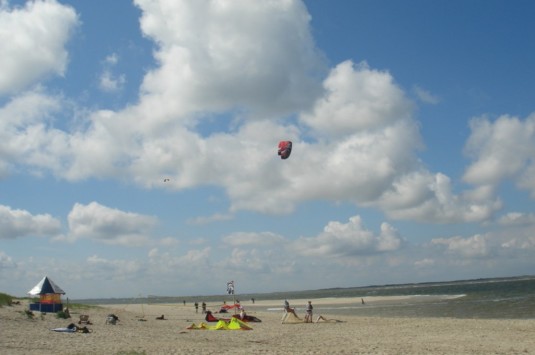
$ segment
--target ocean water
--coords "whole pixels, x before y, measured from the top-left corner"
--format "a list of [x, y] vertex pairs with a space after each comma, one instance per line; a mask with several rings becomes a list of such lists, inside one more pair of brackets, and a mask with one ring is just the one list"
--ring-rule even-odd
[[388, 301], [371, 304], [333, 305], [321, 310], [321, 306], [315, 307], [316, 313], [346, 314], [348, 313], [366, 316], [425, 317], [479, 318], [496, 319], [535, 319], [535, 277], [475, 280], [435, 283], [376, 286], [360, 288], [350, 288], [326, 290], [320, 290], [312, 295], [319, 297], [362, 297], [365, 301], [367, 296], [411, 296], [405, 299]]
[[[261, 294], [248, 294], [236, 295], [249, 310], [256, 309], [266, 311], [280, 312], [284, 299], [288, 299], [292, 305], [298, 308], [306, 306], [291, 303], [293, 299], [338, 298], [356, 297], [358, 302], [346, 304], [336, 303], [314, 306], [315, 314], [344, 314], [385, 317], [439, 317], [501, 319], [535, 319], [535, 276], [523, 276], [525, 277], [485, 279], [448, 282], [390, 285], [347, 288], [338, 288], [288, 292], [277, 292]], [[131, 299], [81, 300], [75, 302], [86, 303], [165, 303], [186, 301], [189, 305], [194, 302], [221, 303], [226, 299], [228, 304], [229, 296], [225, 295], [210, 296], [166, 297], [150, 296], [146, 298]], [[258, 300], [280, 300], [281, 308], [265, 308], [252, 304], [251, 298]], [[408, 296], [401, 299], [366, 303], [366, 298], [373, 296]], [[365, 303], [360, 302], [361, 297]]]

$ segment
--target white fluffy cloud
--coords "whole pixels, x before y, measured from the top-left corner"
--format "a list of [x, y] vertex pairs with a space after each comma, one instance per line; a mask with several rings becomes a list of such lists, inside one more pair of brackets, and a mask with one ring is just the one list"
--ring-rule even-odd
[[0, 239], [12, 239], [35, 236], [41, 237], [42, 236], [53, 237], [61, 232], [61, 224], [59, 220], [48, 214], [43, 214], [33, 215], [29, 212], [25, 210], [13, 209], [7, 206], [0, 205]]
[[[334, 68], [324, 83], [326, 94], [317, 101], [311, 114], [302, 114], [301, 119], [314, 129], [316, 135], [336, 138], [368, 131], [383, 130], [387, 127], [393, 125], [397, 122], [411, 118], [412, 105], [405, 97], [403, 91], [396, 86], [390, 74], [370, 69], [366, 63], [362, 63], [356, 66], [350, 61], [345, 61]], [[414, 143], [418, 145], [418, 140]]]
[[151, 230], [155, 225], [157, 221], [155, 217], [141, 215], [136, 213], [126, 212], [100, 205], [94, 201], [87, 205], [75, 204], [68, 216], [69, 232], [69, 239], [87, 238], [109, 244], [118, 244], [126, 246], [134, 246], [145, 245], [150, 238], [149, 234]]
[[454, 253], [466, 257], [483, 257], [488, 256], [490, 251], [489, 242], [489, 236], [485, 235], [478, 235], [480, 234], [467, 238], [465, 238], [458, 236], [450, 238], [438, 238], [431, 241], [432, 244], [445, 246], [448, 252]]
[[68, 53], [65, 47], [73, 30], [78, 23], [78, 18], [75, 12], [71, 7], [60, 4], [55, 1], [27, 1], [24, 7], [10, 8], [6, 6], [0, 7], [0, 67], [2, 71], [0, 78], [0, 95], [15, 92], [50, 74], [63, 75], [68, 62]]
[[529, 225], [535, 225], [535, 213], [526, 213], [514, 212], [510, 212], [503, 216], [498, 219], [498, 223], [505, 226], [515, 226], [520, 225], [518, 226]]
[[419, 171], [399, 177], [392, 185], [391, 189], [386, 190], [377, 203], [388, 214], [393, 218], [423, 221], [431, 221], [445, 223], [460, 221], [471, 222], [484, 221], [492, 217], [495, 212], [501, 208], [501, 203], [493, 194], [493, 189], [483, 187], [468, 191], [460, 195], [455, 195], [452, 191], [450, 178], [440, 173], [433, 175], [426, 171]]
[[151, 96], [147, 103], [152, 106], [161, 104], [161, 119], [165, 119], [165, 115], [175, 116], [194, 111], [223, 111], [234, 108], [240, 108], [262, 116], [288, 114], [311, 102], [315, 94], [319, 93], [319, 83], [313, 75], [321, 66], [309, 29], [310, 17], [301, 1], [292, 0], [288, 1], [251, 2], [246, 0], [201, 1], [169, 0], [158, 1], [136, 0], [135, 2], [143, 12], [141, 20], [141, 28], [145, 35], [153, 39], [159, 46], [155, 56], [161, 66], [146, 76], [141, 90]]
[[535, 162], [535, 113], [524, 120], [509, 116], [502, 116], [493, 122], [486, 118], [473, 119], [470, 124], [472, 132], [465, 149], [468, 156], [474, 160], [465, 173], [464, 178], [469, 183], [495, 186], [507, 178], [513, 178], [519, 186], [529, 191], [535, 197]]
[[[50, 174], [59, 180], [117, 180], [149, 189], [194, 189], [209, 186], [227, 194], [228, 210], [206, 212], [209, 216], [187, 219], [198, 230], [208, 230], [204, 224], [241, 218], [240, 209], [268, 213], [291, 213], [298, 204], [319, 200], [379, 209], [390, 219], [446, 223], [490, 221], [503, 204], [496, 196], [498, 184], [509, 178], [535, 196], [534, 114], [524, 119], [504, 115], [494, 121], [485, 118], [473, 119], [466, 151], [471, 163], [464, 176], [468, 189], [443, 172], [431, 172], [418, 157], [424, 146], [417, 117], [418, 109], [390, 72], [347, 60], [329, 67], [311, 38], [310, 17], [301, 0], [275, 0], [255, 2], [248, 0], [134, 0], [141, 12], [141, 33], [154, 43], [154, 62], [148, 65], [136, 98], [123, 108], [77, 107], [69, 92], [48, 91], [46, 78], [63, 75], [70, 59], [65, 47], [80, 20], [72, 8], [55, 1], [29, 1], [17, 9], [0, 0], [0, 40], [0, 59], [0, 97], [0, 178], [13, 173]], [[58, 240], [79, 241], [152, 248], [145, 255], [142, 248], [134, 250], [140, 254], [112, 257], [91, 251], [73, 262], [25, 258], [0, 250], [0, 265], [14, 276], [46, 269], [79, 281], [82, 290], [88, 278], [102, 280], [103, 275], [124, 280], [129, 293], [139, 285], [139, 277], [159, 288], [175, 294], [177, 283], [185, 289], [197, 289], [201, 278], [212, 286], [202, 292], [221, 292], [218, 283], [233, 274], [245, 283], [260, 285], [277, 278], [279, 287], [291, 290], [297, 277], [304, 285], [317, 286], [317, 278], [328, 279], [335, 286], [366, 282], [369, 268], [354, 268], [356, 264], [369, 266], [389, 281], [412, 269], [422, 274], [449, 264], [442, 277], [464, 276], [465, 270], [447, 262], [486, 264], [496, 255], [519, 258], [529, 265], [535, 245], [532, 213], [509, 213], [493, 224], [504, 230], [466, 237], [439, 238], [425, 245], [410, 245], [390, 223], [383, 223], [378, 232], [367, 229], [359, 216], [327, 223], [323, 231], [295, 240], [296, 236], [269, 232], [227, 232], [225, 236], [204, 235], [189, 243], [172, 235], [159, 239], [153, 238], [158, 218], [117, 209], [95, 203], [74, 205], [68, 216], [68, 229], [62, 233], [60, 221], [51, 216], [0, 206], [0, 239], [43, 236]], [[102, 71], [90, 74], [101, 82], [100, 88], [111, 92], [128, 83], [115, 67], [120, 57], [113, 53], [100, 62]], [[283, 139], [295, 142], [291, 158], [282, 162], [276, 155], [277, 142]], [[437, 104], [440, 98], [417, 86], [413, 93], [423, 103]], [[121, 64], [130, 58], [121, 57]]]
[[61, 175], [68, 164], [69, 137], [65, 132], [54, 128], [54, 118], [63, 107], [64, 102], [59, 98], [49, 96], [44, 93], [42, 88], [37, 88], [13, 97], [0, 109], [0, 166], [4, 166], [10, 170], [17, 170], [23, 167], [34, 173], [39, 173], [43, 171], [49, 171]]
[[[243, 1], [139, 1], [135, 3], [142, 10], [141, 27], [143, 33], [158, 45], [154, 55], [158, 65], [145, 75], [138, 103], [117, 111], [99, 110], [88, 113], [83, 124], [67, 125], [70, 130], [59, 130], [52, 119], [66, 103], [39, 91], [29, 92], [10, 99], [0, 112], [1, 131], [0, 170], [21, 165], [40, 172], [48, 170], [61, 178], [72, 180], [96, 178], [128, 179], [141, 186], [178, 189], [212, 185], [223, 187], [230, 199], [230, 211], [245, 209], [269, 213], [288, 213], [299, 203], [312, 200], [347, 201], [361, 205], [379, 207], [393, 218], [446, 222], [487, 220], [501, 205], [488, 186], [490, 177], [500, 174], [487, 159], [487, 151], [495, 151], [497, 144], [478, 145], [493, 129], [491, 124], [474, 124], [474, 134], [468, 149], [478, 159], [466, 174], [466, 180], [482, 186], [457, 194], [446, 174], [429, 172], [418, 159], [418, 152], [423, 146], [418, 123], [413, 116], [413, 105], [389, 73], [372, 69], [366, 63], [356, 64], [346, 60], [327, 72], [310, 34], [310, 17], [301, 1], [272, 1], [260, 4]], [[524, 167], [519, 183], [529, 189], [531, 170], [525, 164], [530, 149], [514, 143], [518, 138], [511, 134], [503, 137], [516, 147], [517, 156], [509, 161], [509, 175]], [[278, 160], [275, 151], [279, 139], [292, 139], [295, 151], [287, 162]], [[33, 4], [31, 9], [44, 16], [49, 10], [38, 6], [62, 6], [53, 1]], [[63, 19], [62, 38], [67, 38], [75, 17]], [[525, 131], [521, 142], [528, 143], [533, 139]], [[60, 55], [65, 49], [55, 46], [55, 54]], [[110, 55], [108, 62], [113, 65], [117, 58]], [[171, 177], [164, 185], [161, 177]], [[508, 127], [514, 122], [503, 118]]]
[[371, 231], [366, 229], [363, 225], [360, 216], [355, 216], [350, 218], [348, 223], [342, 223], [335, 221], [329, 223], [321, 234], [316, 237], [302, 237], [297, 240], [294, 245], [295, 250], [302, 255], [311, 256], [318, 256], [332, 258], [341, 258], [341, 262], [346, 258], [354, 258], [360, 255], [366, 255], [396, 250], [400, 248], [403, 242], [395, 229], [387, 223], [382, 223], [380, 232], [377, 236]]

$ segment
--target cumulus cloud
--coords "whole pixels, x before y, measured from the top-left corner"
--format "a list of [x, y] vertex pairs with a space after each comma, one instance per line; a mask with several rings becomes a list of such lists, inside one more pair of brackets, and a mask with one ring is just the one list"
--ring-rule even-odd
[[535, 156], [535, 113], [524, 120], [506, 115], [500, 117], [493, 122], [484, 117], [476, 118], [470, 121], [471, 135], [466, 144], [465, 149], [466, 155], [475, 161], [468, 167], [464, 175], [464, 180], [473, 184], [496, 186], [508, 177], [514, 179], [520, 187], [526, 189], [535, 197], [535, 165], [533, 157]]
[[453, 193], [450, 178], [440, 173], [435, 174], [425, 171], [419, 171], [399, 177], [393, 184], [391, 188], [386, 190], [376, 203], [391, 217], [399, 219], [409, 219], [423, 221], [432, 221], [442, 223], [447, 223], [459, 221], [472, 222], [484, 221], [492, 217], [495, 212], [501, 208], [501, 201], [495, 198], [493, 189], [482, 187], [457, 195]]
[[55, 117], [64, 104], [61, 98], [49, 96], [44, 93], [42, 88], [37, 88], [13, 97], [0, 109], [0, 166], [5, 166], [6, 173], [24, 167], [32, 173], [38, 174], [44, 171], [50, 171], [61, 174], [68, 164], [69, 138], [65, 132], [54, 128]]
[[377, 236], [371, 231], [366, 229], [363, 225], [360, 216], [355, 216], [350, 218], [348, 223], [342, 223], [335, 221], [329, 222], [322, 233], [315, 237], [302, 237], [297, 240], [293, 247], [300, 254], [308, 256], [315, 256], [331, 258], [356, 258], [359, 256], [391, 251], [401, 248], [403, 241], [394, 228], [386, 223], [382, 223], [380, 232]]
[[516, 226], [531, 225], [535, 225], [535, 214], [533, 213], [510, 212], [503, 216], [498, 219], [498, 224], [506, 226]]
[[145, 245], [150, 239], [150, 232], [157, 222], [157, 218], [150, 216], [146, 216], [130, 212], [126, 212], [101, 205], [95, 202], [92, 202], [87, 205], [75, 204], [68, 216], [69, 234], [69, 239], [74, 240], [81, 238], [86, 238], [101, 242], [108, 244], [117, 244], [125, 246], [136, 246]]
[[435, 245], [444, 246], [448, 252], [469, 258], [480, 257], [485, 257], [490, 254], [489, 235], [478, 235], [480, 234], [465, 238], [458, 236], [450, 238], [439, 238], [431, 240], [431, 244]]
[[337, 137], [355, 134], [367, 130], [385, 129], [385, 127], [397, 122], [411, 117], [412, 105], [405, 97], [403, 91], [397, 87], [389, 73], [370, 69], [366, 63], [362, 63], [356, 66], [350, 61], [345, 61], [334, 68], [323, 84], [326, 91], [325, 95], [316, 102], [313, 111], [309, 114], [301, 114], [301, 120], [313, 128], [316, 135], [320, 136]]
[[44, 236], [53, 237], [60, 233], [61, 229], [61, 225], [60, 221], [48, 214], [43, 214], [33, 215], [29, 212], [25, 210], [13, 209], [8, 206], [0, 205], [0, 239], [15, 239], [25, 237], [37, 236], [40, 237]]
[[78, 25], [79, 20], [75, 12], [71, 7], [63, 5], [54, 0], [50, 1], [27, 1], [23, 7], [11, 8], [4, 3], [0, 8], [0, 67], [2, 71], [0, 78], [0, 95], [16, 92], [51, 74], [60, 75], [64, 74], [68, 61], [68, 53], [65, 47], [74, 29]]
[[524, 250], [531, 253], [535, 250], [535, 236], [531, 235], [520, 237], [514, 237], [507, 240], [500, 246], [505, 249], [515, 250]]
[[159, 69], [149, 72], [143, 83], [142, 91], [150, 95], [150, 103], [174, 101], [175, 105], [161, 105], [168, 114], [180, 114], [185, 110], [194, 111], [202, 110], [223, 111], [238, 107], [262, 116], [288, 114], [308, 103], [319, 90], [319, 83], [313, 74], [323, 66], [310, 34], [310, 17], [302, 1], [275, 1], [255, 3], [246, 0], [230, 1], [201, 1], [197, 2], [168, 0], [158, 1], [135, 0], [143, 13], [140, 22], [143, 33], [157, 43], [159, 47], [155, 55], [160, 64]]
[[[343, 61], [328, 72], [310, 34], [310, 17], [301, 1], [274, 1], [258, 4], [247, 1], [139, 1], [135, 4], [142, 10], [141, 25], [142, 32], [157, 44], [154, 55], [158, 65], [144, 76], [138, 103], [117, 111], [103, 110], [90, 112], [82, 125], [73, 126], [70, 131], [57, 129], [49, 118], [65, 105], [61, 99], [34, 92], [14, 97], [0, 111], [5, 131], [0, 130], [0, 173], [13, 165], [23, 165], [41, 172], [47, 169], [57, 176], [71, 181], [92, 178], [128, 179], [142, 187], [180, 189], [209, 185], [221, 187], [230, 199], [230, 212], [247, 209], [267, 213], [289, 213], [300, 203], [313, 200], [343, 201], [380, 208], [393, 218], [446, 222], [457, 221], [482, 221], [489, 218], [500, 206], [487, 182], [467, 174], [467, 179], [481, 186], [458, 194], [446, 174], [428, 172], [417, 156], [423, 145], [418, 123], [413, 116], [414, 105], [388, 72], [371, 69], [368, 64]], [[276, 146], [279, 139], [294, 140], [294, 151], [290, 160], [282, 162], [276, 157]], [[229, 214], [218, 214], [196, 222], [224, 219]], [[106, 60], [107, 65], [114, 65], [119, 58], [112, 54]], [[529, 186], [529, 169], [525, 169], [524, 185]], [[162, 176], [171, 177], [168, 183], [162, 184]], [[20, 119], [15, 122], [11, 115], [14, 111]]]

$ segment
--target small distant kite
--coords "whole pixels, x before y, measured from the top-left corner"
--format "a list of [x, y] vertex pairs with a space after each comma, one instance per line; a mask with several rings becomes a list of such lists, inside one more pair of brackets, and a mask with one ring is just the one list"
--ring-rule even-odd
[[171, 180], [169, 178], [165, 178], [164, 181], [164, 182], [168, 182]]
[[290, 141], [280, 141], [278, 147], [278, 154], [281, 158], [282, 159], [286, 159], [290, 156], [292, 149], [292, 142]]

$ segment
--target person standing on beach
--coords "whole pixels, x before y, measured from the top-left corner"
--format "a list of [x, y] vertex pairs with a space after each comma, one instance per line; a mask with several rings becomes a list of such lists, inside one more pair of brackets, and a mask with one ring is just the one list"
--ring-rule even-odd
[[313, 311], [313, 307], [310, 300], [309, 302], [308, 300], [308, 304], [306, 307], [305, 323], [312, 323]]
[[205, 314], [206, 312], [206, 306], [207, 306], [205, 302], [203, 300], [202, 305], [202, 313]]
[[199, 308], [198, 302], [195, 302], [194, 305], [196, 313], [198, 313], [198, 306]]

